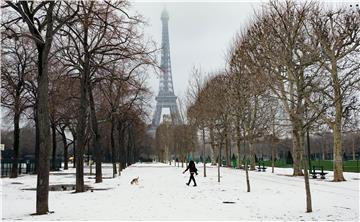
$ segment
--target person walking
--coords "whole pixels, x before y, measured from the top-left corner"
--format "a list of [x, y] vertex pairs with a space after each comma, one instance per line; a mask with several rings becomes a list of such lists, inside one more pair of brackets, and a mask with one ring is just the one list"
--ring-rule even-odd
[[188, 185], [188, 187], [191, 181], [192, 179], [194, 183], [193, 187], [194, 186], [197, 186], [194, 176], [194, 174], [198, 175], [197, 171], [198, 171], [193, 160], [192, 159], [189, 163], [188, 167], [186, 169], [183, 173], [184, 174], [188, 169], [190, 173], [190, 175], [189, 182], [185, 184]]

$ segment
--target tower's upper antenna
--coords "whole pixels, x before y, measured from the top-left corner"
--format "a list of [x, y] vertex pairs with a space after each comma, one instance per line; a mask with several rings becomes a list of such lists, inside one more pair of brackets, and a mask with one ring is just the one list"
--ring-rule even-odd
[[161, 20], [169, 20], [169, 15], [167, 10], [165, 6], [161, 14]]

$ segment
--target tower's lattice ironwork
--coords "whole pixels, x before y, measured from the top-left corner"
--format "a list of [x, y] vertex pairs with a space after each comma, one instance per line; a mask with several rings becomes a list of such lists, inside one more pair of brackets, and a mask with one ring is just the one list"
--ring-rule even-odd
[[159, 92], [155, 99], [156, 101], [156, 109], [153, 116], [152, 123], [152, 127], [155, 128], [160, 125], [161, 113], [163, 108], [169, 108], [172, 121], [173, 124], [178, 124], [182, 122], [179, 112], [179, 110], [176, 102], [177, 98], [174, 93], [172, 76], [171, 65], [170, 53], [169, 32], [168, 27], [169, 15], [166, 9], [164, 9], [161, 15], [162, 27], [162, 38], [161, 61], [160, 68], [161, 70], [159, 88]]

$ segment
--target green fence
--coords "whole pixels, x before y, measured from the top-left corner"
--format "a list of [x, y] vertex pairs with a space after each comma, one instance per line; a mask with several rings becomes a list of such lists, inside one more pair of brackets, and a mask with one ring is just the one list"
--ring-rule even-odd
[[[19, 160], [18, 165], [18, 174], [34, 174], [35, 172], [35, 160], [31, 159], [27, 159], [29, 160]], [[1, 159], [1, 177], [9, 177], [12, 169], [12, 160], [10, 159]], [[55, 162], [55, 170], [59, 170], [61, 167], [61, 163], [62, 163], [61, 159], [56, 159]], [[52, 164], [52, 160], [50, 160], [50, 167]]]
[[[360, 172], [360, 164], [359, 160], [350, 160], [348, 161], [343, 161], [343, 171], [346, 172]], [[333, 161], [331, 160], [312, 160], [311, 163], [312, 166], [323, 166], [325, 171], [332, 171], [333, 169]], [[290, 168], [293, 166], [284, 162], [286, 161], [279, 160], [280, 161], [275, 161], [275, 167], [286, 168]], [[272, 165], [271, 159], [267, 161], [263, 161], [265, 166], [271, 167]]]
[[[25, 174], [34, 173], [35, 171], [35, 162], [31, 160], [20, 160], [18, 163], [18, 174]], [[6, 177], [10, 176], [13, 164], [11, 160], [2, 159], [1, 162], [1, 177]]]

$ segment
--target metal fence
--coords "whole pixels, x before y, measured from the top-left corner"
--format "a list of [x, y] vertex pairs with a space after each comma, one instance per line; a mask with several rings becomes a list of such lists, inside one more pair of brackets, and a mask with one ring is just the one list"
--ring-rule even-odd
[[[18, 173], [19, 175], [24, 174], [35, 174], [35, 160], [20, 160], [18, 163]], [[11, 159], [1, 159], [1, 177], [9, 177], [11, 173], [13, 164]], [[55, 170], [59, 170], [61, 167], [61, 163], [63, 162], [59, 159], [56, 159], [55, 162]], [[52, 160], [50, 160], [50, 167], [52, 163]]]

